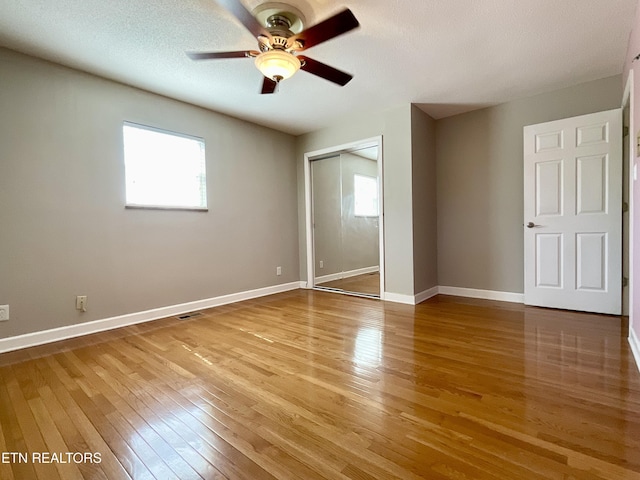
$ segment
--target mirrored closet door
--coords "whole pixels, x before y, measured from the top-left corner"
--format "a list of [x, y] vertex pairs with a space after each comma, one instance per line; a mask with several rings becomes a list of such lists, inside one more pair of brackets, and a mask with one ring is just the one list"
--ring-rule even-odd
[[380, 297], [380, 258], [378, 164], [378, 146], [351, 150], [311, 160], [312, 207], [313, 213], [314, 287], [375, 297]]

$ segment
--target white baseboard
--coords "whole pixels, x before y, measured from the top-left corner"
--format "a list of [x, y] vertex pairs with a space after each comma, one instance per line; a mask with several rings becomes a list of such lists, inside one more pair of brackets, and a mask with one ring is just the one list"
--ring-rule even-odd
[[386, 292], [383, 296], [383, 300], [398, 303], [415, 305], [425, 301], [439, 294], [493, 300], [517, 303], [524, 303], [524, 295], [515, 293], [464, 288], [459, 287], [437, 286], [414, 295], [406, 295]]
[[381, 297], [382, 300], [391, 302], [411, 305], [415, 305], [415, 297], [412, 295], [408, 295], [386, 292], [385, 291]]
[[385, 301], [411, 305], [415, 305], [424, 301], [438, 294], [438, 288], [437, 286], [414, 295], [409, 295], [386, 292], [380, 297]]
[[[6, 338], [0, 340], [0, 353], [21, 349], [108, 330], [194, 311], [223, 305], [297, 289], [310, 288], [306, 281], [299, 281], [268, 287], [170, 306], [68, 326]], [[416, 305], [438, 294], [520, 303], [524, 303], [524, 295], [516, 293], [443, 286], [437, 286], [414, 295], [409, 295], [385, 292], [380, 297], [385, 301], [410, 305]], [[630, 330], [629, 342], [637, 364], [640, 370], [640, 343], [632, 330]], [[357, 275], [377, 271], [377, 267], [370, 267], [349, 272]]]
[[467, 288], [443, 286], [438, 286], [438, 293], [440, 294], [458, 296], [483, 299], [502, 301], [516, 303], [524, 303], [524, 294], [497, 291], [473, 289]]
[[427, 300], [435, 296], [439, 293], [439, 287], [435, 286], [416, 295], [415, 296], [415, 304], [418, 304]]
[[631, 349], [636, 365], [639, 371], [640, 369], [640, 342], [633, 329], [631, 327], [629, 330], [629, 335], [628, 339]]
[[11, 351], [104, 331], [159, 319], [194, 311], [228, 304], [301, 288], [302, 282], [291, 282], [291, 283], [272, 286], [206, 299], [129, 314], [73, 325], [1, 339], [0, 340], [0, 353]]
[[349, 271], [335, 273], [318, 277], [315, 280], [315, 284], [317, 284], [337, 280], [370, 273], [379, 272], [379, 266], [372, 266], [370, 267], [366, 267]]

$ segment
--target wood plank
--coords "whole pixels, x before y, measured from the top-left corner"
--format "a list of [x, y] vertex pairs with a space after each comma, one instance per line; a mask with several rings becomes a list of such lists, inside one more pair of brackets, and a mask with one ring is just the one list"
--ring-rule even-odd
[[[13, 472], [10, 465], [9, 460], [5, 461], [0, 461], [0, 478], [8, 480], [14, 480]], [[2, 424], [0, 421], [0, 454], [3, 452], [9, 452], [4, 436], [6, 434], [4, 433]]]
[[[39, 393], [58, 431], [64, 440], [70, 452], [90, 452], [92, 451], [87, 444], [78, 429], [76, 428], [74, 419], [70, 418], [64, 409], [49, 386], [40, 387]], [[100, 466], [101, 463], [89, 462], [84, 462], [77, 465], [83, 478], [102, 479], [107, 479], [106, 475]], [[121, 457], [120, 462], [125, 463], [126, 459]], [[139, 478], [145, 478], [143, 475]]]
[[[0, 367], [0, 372], [2, 380], [0, 384], [0, 413], [0, 423], [3, 433], [4, 443], [2, 452], [9, 454], [14, 452], [19, 453], [27, 451], [26, 444], [17, 422], [17, 418], [7, 388], [6, 383], [9, 373], [9, 367]], [[29, 463], [15, 462], [13, 456], [3, 459], [2, 466], [7, 478], [37, 478], [33, 466]]]
[[[57, 353], [55, 356], [44, 357], [43, 359], [52, 370], [56, 372], [58, 379], [51, 381], [49, 385], [62, 409], [72, 418], [75, 425], [87, 446], [89, 452], [100, 453], [101, 457], [100, 468], [108, 479], [127, 479], [131, 478], [123, 466], [120, 459], [113, 455], [108, 443], [112, 435], [111, 430], [104, 419], [91, 421], [89, 417], [92, 413], [92, 409], [87, 409], [88, 403], [78, 403], [81, 391], [79, 386], [69, 390], [56, 380], [65, 376], [68, 372], [56, 361], [62, 357]], [[117, 452], [122, 443], [118, 442], [113, 449]]]
[[[134, 426], [138, 418], [134, 411], [131, 417], [125, 412], [111, 408], [101, 409], [102, 403], [94, 404], [80, 388], [70, 390], [58, 389], [54, 390], [63, 405], [73, 406], [79, 409], [100, 433], [106, 447], [99, 450], [105, 457], [103, 461], [110, 462], [118, 461], [132, 478], [139, 478], [163, 476], [170, 478], [178, 478], [175, 473], [172, 474], [169, 467], [138, 432]], [[62, 379], [66, 374], [66, 370], [62, 369], [62, 365], [51, 362], [50, 366]], [[66, 356], [56, 356], [56, 359], [67, 363], [72, 360]], [[86, 433], [92, 433], [91, 429]]]
[[[153, 407], [156, 414], [162, 412], [162, 416], [165, 422], [181, 435], [186, 445], [190, 445], [213, 465], [215, 465], [216, 472], [207, 472], [207, 478], [214, 478], [219, 475], [229, 478], [242, 478], [243, 473], [252, 477], [268, 479], [269, 474], [241, 455], [221, 438], [211, 431], [207, 422], [200, 422], [193, 412], [193, 405], [187, 401], [184, 395], [185, 390], [194, 387], [190, 385], [172, 385], [172, 389], [165, 386], [159, 388], [149, 383], [146, 387], [150, 392], [142, 394]], [[112, 372], [109, 382], [120, 392], [128, 390], [132, 393], [140, 389], [136, 380], [133, 376], [122, 375], [115, 377]], [[120, 350], [112, 355], [129, 354], [127, 350]], [[160, 404], [155, 400], [156, 396], [162, 399], [164, 403]]]
[[[28, 400], [28, 403], [45, 441], [47, 447], [45, 452], [66, 453], [76, 452], [67, 446], [60, 432], [54, 423], [49, 414], [42, 399], [39, 397]], [[61, 479], [82, 479], [83, 477], [76, 463], [62, 456], [60, 461], [53, 464], [58, 471]]]
[[8, 393], [10, 399], [16, 416], [17, 423], [20, 429], [22, 437], [24, 438], [25, 448], [22, 452], [27, 454], [28, 460], [33, 466], [37, 478], [49, 478], [53, 480], [61, 478], [56, 468], [50, 464], [44, 464], [40, 462], [33, 462], [31, 459], [33, 454], [35, 454], [48, 451], [42, 435], [40, 426], [33, 416], [23, 393], [18, 382], [18, 378], [21, 378], [25, 364], [16, 364], [7, 370], [5, 380]]
[[640, 479], [640, 377], [628, 349], [625, 318], [549, 310], [499, 302], [439, 296], [415, 307], [322, 292], [300, 290], [210, 309], [188, 320], [169, 318], [0, 356], [0, 452], [63, 451], [101, 452], [102, 463], [73, 465], [0, 462], [0, 478], [145, 478], [282, 479], [291, 478], [361, 480], [376, 478], [420, 479]]

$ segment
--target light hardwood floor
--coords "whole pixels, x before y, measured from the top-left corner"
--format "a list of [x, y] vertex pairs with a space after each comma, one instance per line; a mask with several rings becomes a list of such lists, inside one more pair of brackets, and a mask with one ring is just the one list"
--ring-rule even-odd
[[[203, 311], [203, 315], [185, 320], [171, 318], [59, 343], [0, 355], [0, 474], [1, 480], [94, 478], [265, 479], [577, 479], [640, 479], [640, 376], [629, 352], [624, 321], [615, 317], [554, 311], [513, 304], [439, 296], [415, 307], [322, 292], [300, 290]], [[33, 460], [33, 452], [74, 452], [100, 453], [100, 463], [47, 463]], [[29, 454], [27, 461], [6, 461], [10, 452]]]

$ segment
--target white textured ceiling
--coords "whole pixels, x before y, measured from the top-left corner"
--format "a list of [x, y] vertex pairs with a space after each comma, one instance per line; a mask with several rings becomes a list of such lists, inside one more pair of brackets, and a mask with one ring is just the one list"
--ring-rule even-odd
[[[319, 22], [348, 6], [361, 23], [360, 29], [307, 50], [305, 55], [355, 75], [353, 80], [343, 88], [302, 71], [283, 83], [276, 95], [259, 95], [262, 78], [250, 58], [192, 62], [183, 52], [256, 49], [256, 41], [234, 17], [212, 0], [0, 0], [0, 45], [297, 135], [327, 126], [335, 119], [354, 113], [364, 113], [413, 102], [436, 119], [442, 117], [621, 73], [637, 0], [343, 0], [288, 0], [307, 16], [307, 25]], [[264, 0], [245, 0], [250, 11]]]

